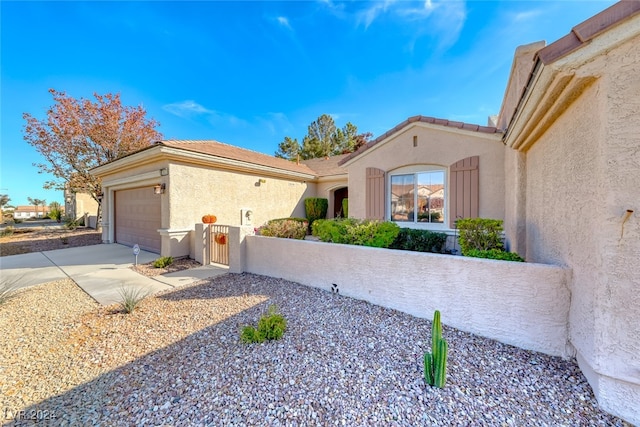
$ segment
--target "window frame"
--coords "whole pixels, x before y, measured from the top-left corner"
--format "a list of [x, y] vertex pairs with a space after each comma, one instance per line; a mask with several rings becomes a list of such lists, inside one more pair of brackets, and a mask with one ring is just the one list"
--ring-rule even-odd
[[[448, 225], [449, 209], [449, 170], [447, 166], [436, 164], [420, 164], [401, 167], [388, 172], [386, 177], [385, 188], [386, 195], [385, 210], [385, 215], [388, 220], [395, 223], [401, 227], [408, 228], [436, 230], [442, 231], [450, 229]], [[416, 188], [418, 184], [418, 174], [429, 172], [443, 172], [444, 195], [443, 216], [441, 223], [431, 222], [419, 222], [416, 217], [411, 221], [393, 221], [391, 212], [393, 199], [391, 191], [391, 183], [394, 176], [407, 175], [414, 175], [414, 198], [413, 205], [416, 206], [418, 196]]]

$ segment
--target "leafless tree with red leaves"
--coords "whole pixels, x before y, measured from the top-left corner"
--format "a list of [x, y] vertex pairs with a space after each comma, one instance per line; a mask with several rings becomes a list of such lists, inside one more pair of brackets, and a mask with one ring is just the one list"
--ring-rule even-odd
[[101, 216], [101, 182], [90, 173], [90, 169], [145, 147], [163, 137], [155, 128], [160, 124], [153, 119], [146, 119], [146, 111], [142, 106], [134, 107], [123, 106], [119, 94], [94, 95], [96, 101], [72, 98], [65, 93], [50, 89], [55, 104], [48, 109], [46, 119], [40, 121], [27, 112], [22, 115], [26, 122], [24, 129], [24, 139], [31, 145], [46, 159], [46, 163], [35, 163], [40, 172], [51, 173], [56, 179], [45, 183], [44, 189], [62, 189], [66, 186], [72, 191], [89, 193], [98, 203], [98, 220]]

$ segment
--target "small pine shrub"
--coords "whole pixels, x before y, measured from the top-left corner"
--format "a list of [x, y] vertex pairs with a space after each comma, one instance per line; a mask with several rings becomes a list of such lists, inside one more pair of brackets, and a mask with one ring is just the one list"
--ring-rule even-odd
[[464, 218], [456, 221], [456, 226], [459, 233], [459, 243], [462, 255], [466, 255], [470, 250], [475, 249], [481, 251], [495, 249], [503, 249], [502, 237], [503, 225], [503, 220], [476, 218]]
[[348, 198], [344, 198], [342, 201], [342, 216], [343, 218], [347, 218], [349, 217], [348, 212]]
[[388, 248], [412, 251], [438, 253], [444, 253], [447, 237], [446, 233], [430, 231], [431, 230], [422, 230], [405, 228], [401, 228], [396, 238]]
[[328, 209], [328, 199], [324, 198], [307, 198], [304, 200], [305, 206], [305, 211], [310, 227], [314, 226], [313, 225], [314, 221], [326, 218]]
[[156, 268], [164, 268], [172, 264], [173, 262], [173, 258], [171, 257], [161, 257], [154, 261], [153, 266]]
[[138, 306], [142, 300], [148, 296], [149, 292], [144, 290], [140, 288], [127, 287], [120, 287], [119, 292], [121, 299], [119, 303], [124, 312], [128, 313], [132, 313]]
[[286, 330], [287, 322], [285, 318], [278, 311], [276, 306], [273, 305], [269, 307], [267, 315], [261, 317], [258, 323], [258, 332], [268, 340], [276, 340], [281, 338]]
[[307, 233], [308, 227], [308, 223], [306, 219], [296, 218], [284, 218], [282, 219], [278, 219], [272, 220], [258, 229], [256, 234], [272, 237], [296, 239], [304, 239]]
[[466, 252], [465, 256], [489, 259], [502, 260], [509, 261], [524, 262], [525, 260], [516, 253], [511, 252], [507, 252], [503, 250], [499, 249], [493, 249], [485, 250], [471, 249]]
[[261, 335], [255, 327], [248, 325], [243, 327], [241, 334], [241, 340], [246, 343], [261, 343], [265, 341], [265, 337]]
[[250, 326], [243, 327], [241, 334], [241, 340], [246, 343], [261, 343], [267, 340], [277, 340], [281, 338], [286, 330], [287, 326], [287, 320], [278, 311], [276, 305], [271, 305], [268, 310], [269, 311], [259, 319], [257, 328]]

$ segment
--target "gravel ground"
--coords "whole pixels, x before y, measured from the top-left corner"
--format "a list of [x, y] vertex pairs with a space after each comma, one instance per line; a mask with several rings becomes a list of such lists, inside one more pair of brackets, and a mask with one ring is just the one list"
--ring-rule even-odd
[[174, 260], [169, 266], [162, 268], [157, 268], [153, 266], [153, 262], [143, 264], [133, 265], [130, 268], [135, 271], [148, 277], [152, 277], [160, 275], [202, 266], [199, 262], [189, 258], [179, 258]]
[[35, 252], [68, 248], [73, 247], [93, 245], [101, 243], [101, 232], [88, 228], [81, 228], [74, 230], [70, 230], [56, 226], [48, 226], [50, 227], [27, 228], [16, 228], [13, 234], [0, 237], [0, 256], [5, 256]]
[[[11, 421], [19, 409], [44, 425], [205, 425], [209, 426], [232, 425], [444, 425], [625, 426], [624, 422], [599, 410], [588, 384], [574, 362], [523, 350], [446, 327], [446, 309], [442, 309], [444, 336], [450, 344], [448, 381], [444, 389], [429, 388], [422, 379], [422, 354], [429, 349], [430, 322], [350, 298], [281, 280], [248, 274], [229, 274], [147, 298], [135, 313], [126, 316], [114, 306], [99, 307], [70, 281], [56, 282], [25, 290], [0, 308], [0, 407], [8, 425], [31, 425], [33, 421]], [[276, 304], [290, 325], [282, 340], [260, 344], [242, 344], [238, 338], [241, 326], [255, 323], [271, 304]]]

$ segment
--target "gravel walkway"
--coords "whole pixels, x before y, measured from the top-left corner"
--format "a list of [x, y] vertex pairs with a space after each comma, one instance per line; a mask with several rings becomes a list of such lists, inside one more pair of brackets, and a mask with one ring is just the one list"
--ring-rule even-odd
[[[22, 291], [17, 297], [0, 307], [0, 405], [8, 425], [32, 425], [33, 421], [11, 421], [19, 409], [39, 420], [41, 425], [285, 425], [456, 425], [557, 426], [626, 425], [622, 421], [599, 410], [589, 386], [574, 362], [523, 350], [446, 327], [446, 308], [442, 308], [444, 335], [450, 345], [448, 381], [444, 389], [430, 388], [422, 379], [422, 354], [429, 349], [430, 322], [360, 301], [278, 279], [246, 274], [230, 274], [146, 299], [131, 316], [119, 312], [115, 306], [99, 308], [70, 281], [57, 282]], [[250, 345], [239, 342], [240, 327], [254, 323], [270, 304], [276, 304], [290, 325], [281, 341]]]

